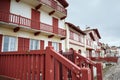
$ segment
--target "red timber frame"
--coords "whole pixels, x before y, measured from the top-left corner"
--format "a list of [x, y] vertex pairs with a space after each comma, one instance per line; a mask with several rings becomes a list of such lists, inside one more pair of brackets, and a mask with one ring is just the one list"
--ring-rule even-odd
[[[31, 15], [32, 19], [27, 18], [22, 16], [11, 13], [10, 12], [0, 11], [0, 21], [8, 23], [11, 23], [17, 25], [17, 27], [20, 27], [18, 28], [16, 28], [15, 27], [14, 32], [16, 32], [20, 30], [18, 29], [21, 28], [21, 26], [32, 29], [41, 30], [47, 32], [54, 33], [65, 37], [66, 35], [66, 30], [59, 28], [58, 27], [58, 20], [54, 18], [53, 21], [53, 25], [50, 25], [40, 22], [40, 12], [36, 11], [32, 9], [32, 13], [31, 11], [32, 15], [32, 17]], [[36, 36], [36, 33], [35, 34]]]
[[40, 19], [40, 12], [34, 9], [30, 10], [32, 11], [31, 15], [32, 13], [31, 18], [32, 22], [31, 23], [31, 27], [34, 29], [40, 30], [40, 21], [39, 23]]
[[[0, 53], [0, 75], [2, 75], [17, 79], [22, 80], [41, 80], [39, 79], [46, 80], [69, 80], [67, 79], [76, 80], [94, 80], [92, 79], [91, 78], [91, 69], [89, 67], [85, 67], [81, 67], [77, 65], [76, 61], [75, 59], [75, 63], [74, 63], [62, 55], [58, 53], [53, 50], [53, 47], [47, 47], [46, 50], [37, 50], [26, 52], [27, 51], [10, 52], [4, 52]], [[100, 77], [101, 65], [100, 63], [93, 64], [93, 62], [89, 62], [91, 61], [86, 59], [87, 58], [82, 57], [76, 53], [73, 54], [78, 55], [77, 56], [81, 58], [76, 60], [83, 60], [82, 59], [86, 61], [86, 66], [87, 66], [87, 63], [91, 63], [92, 66], [96, 65], [96, 67], [100, 69], [99, 70], [97, 69], [97, 70], [99, 73], [99, 75], [96, 75], [100, 78], [97, 80], [102, 80], [101, 75]], [[70, 75], [68, 73], [70, 72], [71, 74], [71, 78]]]
[[1, 33], [0, 35], [0, 53], [2, 50], [2, 39], [3, 35]]

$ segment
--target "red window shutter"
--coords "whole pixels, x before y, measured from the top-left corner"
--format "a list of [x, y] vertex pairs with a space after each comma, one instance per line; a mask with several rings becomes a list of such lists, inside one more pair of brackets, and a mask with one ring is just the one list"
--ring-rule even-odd
[[24, 50], [26, 51], [29, 50], [29, 39], [25, 38], [24, 40], [25, 40]]
[[19, 37], [18, 40], [18, 51], [25, 51], [29, 50], [29, 39], [25, 38], [23, 38]]
[[10, 0], [0, 0], [0, 11], [9, 12], [10, 12]]
[[0, 34], [0, 53], [2, 49], [2, 37], [4, 36]]
[[40, 49], [43, 50], [44, 50], [44, 40], [40, 40]]
[[24, 49], [24, 38], [18, 37], [18, 51], [23, 51]]
[[1, 20], [5, 22], [9, 22], [9, 18], [10, 6], [10, 0], [0, 0], [0, 16]]
[[53, 32], [56, 34], [58, 34], [58, 19], [53, 17]]
[[36, 10], [32, 9], [31, 12], [32, 15], [31, 16], [32, 21], [31, 26], [34, 30], [35, 29], [40, 30], [40, 12]]
[[52, 46], [52, 42], [50, 40], [48, 43], [48, 46]]
[[59, 51], [63, 50], [62, 49], [62, 43], [59, 43]]

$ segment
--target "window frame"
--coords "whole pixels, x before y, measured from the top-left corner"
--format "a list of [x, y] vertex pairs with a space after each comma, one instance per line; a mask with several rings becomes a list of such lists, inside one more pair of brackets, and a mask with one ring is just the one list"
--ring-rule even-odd
[[[2, 50], [0, 51], [5, 52], [17, 51], [18, 47], [18, 38], [14, 36], [4, 35], [2, 38]], [[8, 37], [9, 39], [8, 46], [8, 50], [6, 51], [4, 51], [4, 47], [5, 37]], [[11, 39], [14, 38], [15, 39], [14, 43], [15, 41], [14, 46], [15, 47], [13, 51], [11, 48], [11, 46], [13, 46], [12, 44], [10, 47], [10, 45], [12, 41]]]
[[[29, 50], [40, 50], [40, 41], [36, 39], [31, 39], [30, 38], [29, 46]], [[35, 43], [37, 42], [35, 41], [39, 41], [37, 43], [37, 49], [34, 47], [36, 47]], [[31, 40], [33, 41], [32, 45], [34, 46], [31, 48]]]

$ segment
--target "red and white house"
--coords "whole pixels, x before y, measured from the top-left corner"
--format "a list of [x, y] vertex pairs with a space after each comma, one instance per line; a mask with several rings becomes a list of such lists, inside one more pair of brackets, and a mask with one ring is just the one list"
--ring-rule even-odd
[[86, 33], [83, 32], [80, 28], [81, 27], [78, 27], [71, 23], [70, 22], [66, 22], [67, 35], [66, 42], [67, 45], [66, 46], [68, 51], [71, 47], [72, 48], [78, 52], [85, 56], [85, 50], [86, 52], [85, 45], [85, 37]]
[[0, 3], [0, 50], [1, 52], [12, 51], [18, 51], [29, 50], [33, 50], [44, 49], [49, 45], [53, 46], [56, 51], [63, 50], [65, 50], [65, 47], [62, 45], [65, 45], [66, 31], [64, 24], [64, 19], [65, 19], [67, 15], [67, 11], [66, 8], [68, 5], [68, 3], [64, 0], [1, 0]]
[[101, 39], [100, 33], [99, 33], [98, 29], [90, 29], [89, 27], [84, 31], [86, 34], [86, 49], [87, 57], [91, 57], [96, 55], [96, 54], [100, 48], [98, 45], [99, 41], [99, 39]]

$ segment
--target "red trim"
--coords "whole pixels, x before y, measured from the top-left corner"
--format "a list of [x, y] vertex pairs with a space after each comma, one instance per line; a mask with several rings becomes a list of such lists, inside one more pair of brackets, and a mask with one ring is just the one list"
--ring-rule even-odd
[[42, 6], [42, 4], [37, 5], [35, 8], [37, 10], [41, 8]]
[[16, 0], [16, 2], [19, 2], [21, 0]]
[[25, 51], [29, 50], [29, 39], [25, 38], [23, 38], [19, 37], [18, 40], [18, 51]]
[[53, 17], [53, 33], [58, 34], [58, 19]]
[[12, 30], [15, 32], [18, 32], [20, 29], [20, 27], [16, 27]]
[[44, 40], [40, 40], [40, 49], [43, 50], [44, 50]]
[[58, 0], [59, 3], [65, 7], [65, 8], [69, 6], [69, 5], [66, 0]]
[[49, 35], [48, 38], [53, 38], [55, 36], [53, 35]]
[[31, 17], [32, 23], [31, 22], [31, 27], [34, 29], [40, 30], [40, 12], [36, 10], [32, 9], [31, 12], [32, 12], [31, 15], [32, 13]]
[[[10, 1], [12, 0], [0, 0], [0, 11], [9, 12], [10, 12]], [[3, 6], [4, 6], [4, 7], [3, 8]]]
[[0, 52], [2, 52], [2, 39], [3, 35], [1, 33], [0, 35]]
[[51, 15], [55, 13], [54, 9], [53, 11], [52, 11], [48, 14]]
[[42, 32], [35, 32], [34, 35], [36, 36], [40, 34]]
[[98, 29], [93, 29], [96, 33], [99, 38], [101, 39], [100, 33], [99, 33]]
[[89, 34], [93, 41], [95, 41], [94, 35], [93, 35], [91, 31]]
[[59, 51], [63, 50], [62, 49], [62, 43], [59, 43]]
[[48, 41], [48, 46], [52, 46], [52, 42], [50, 41]]

